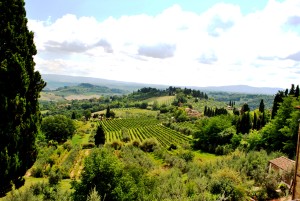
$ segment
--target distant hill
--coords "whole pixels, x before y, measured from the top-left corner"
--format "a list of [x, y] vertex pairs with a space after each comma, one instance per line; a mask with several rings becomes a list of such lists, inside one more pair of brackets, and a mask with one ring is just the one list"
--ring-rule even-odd
[[[87, 83], [95, 85], [104, 86], [111, 88], [119, 89], [131, 92], [139, 89], [145, 87], [152, 87], [160, 89], [164, 89], [170, 86], [165, 85], [159, 85], [143, 83], [126, 82], [120, 81], [109, 80], [105, 79], [88, 77], [72, 76], [52, 74], [43, 74], [42, 77], [47, 83], [46, 89], [51, 90], [58, 89], [56, 88], [67, 86], [75, 86], [81, 83]], [[196, 89], [203, 91], [226, 92], [242, 93], [249, 94], [265, 94], [272, 95], [276, 94], [280, 90], [284, 90], [280, 88], [264, 87], [253, 87], [245, 85], [233, 85], [231, 86], [211, 86], [207, 87], [189, 86], [185, 87]], [[182, 85], [177, 87], [183, 87]]]
[[87, 83], [95, 85], [104, 86], [109, 87], [107, 88], [112, 88], [124, 90], [130, 92], [135, 91], [141, 88], [146, 87], [153, 87], [161, 89], [167, 88], [167, 86], [161, 85], [146, 84], [130, 82], [117, 81], [98, 78], [87, 77], [73, 76], [62, 75], [52, 74], [42, 74], [42, 78], [47, 82], [46, 90], [54, 90], [60, 87], [69, 86], [74, 86], [78, 85], [82, 83]]
[[120, 95], [129, 93], [129, 91], [127, 91], [120, 89], [113, 88], [109, 88], [105, 86], [100, 86], [87, 83], [82, 83], [76, 86], [66, 86], [55, 89], [57, 90], [50, 91], [56, 95], [63, 96], [74, 95], [84, 95], [103, 94], [116, 94]]
[[195, 87], [198, 89], [204, 91], [224, 92], [242, 93], [247, 94], [263, 94], [274, 95], [280, 90], [284, 90], [281, 88], [263, 87], [254, 87], [246, 85], [232, 85], [230, 86], [219, 86], [201, 87]]

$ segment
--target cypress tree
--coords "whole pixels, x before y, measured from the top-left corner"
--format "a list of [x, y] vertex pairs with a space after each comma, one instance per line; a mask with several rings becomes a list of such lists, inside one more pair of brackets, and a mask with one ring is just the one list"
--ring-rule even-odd
[[293, 83], [291, 86], [291, 88], [289, 94], [290, 95], [295, 95], [295, 87]]
[[97, 128], [95, 138], [94, 136], [95, 140], [95, 145], [97, 146], [101, 144], [105, 144], [105, 135], [102, 125], [100, 124]]
[[261, 99], [260, 106], [259, 105], [259, 110], [262, 114], [264, 111], [264, 109], [265, 107], [263, 99]]
[[297, 84], [295, 92], [295, 97], [298, 98], [300, 94], [299, 88], [299, 84], [298, 86]]
[[257, 116], [256, 112], [254, 112], [254, 115], [253, 124], [252, 128], [258, 130], [258, 127], [257, 122], [258, 124]]
[[34, 70], [35, 64], [32, 57], [37, 53], [33, 40], [34, 34], [27, 29], [27, 21], [25, 8], [25, 4], [23, 0], [2, 0], [0, 3], [0, 78], [0, 169], [0, 197], [5, 195], [12, 187], [11, 183], [15, 184], [17, 188], [24, 183], [23, 176], [36, 160], [37, 152], [35, 141], [37, 131], [40, 120], [40, 116], [38, 102], [39, 93], [46, 85], [42, 79], [40, 73]]
[[284, 98], [286, 93], [285, 93], [282, 91], [278, 91], [278, 92], [275, 96], [273, 103], [272, 111], [271, 116], [271, 117], [273, 120], [276, 115], [279, 108], [280, 104], [281, 103], [283, 102], [283, 98]]
[[107, 106], [106, 115], [105, 113], [106, 118], [110, 118], [110, 113], [111, 115], [110, 110], [110, 106]]

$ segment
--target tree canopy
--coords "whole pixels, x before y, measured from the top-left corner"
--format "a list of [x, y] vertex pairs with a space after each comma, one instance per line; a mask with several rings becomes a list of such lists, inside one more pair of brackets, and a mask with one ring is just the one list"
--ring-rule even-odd
[[40, 118], [38, 99], [40, 91], [44, 88], [46, 84], [42, 79], [40, 73], [34, 70], [35, 63], [33, 57], [37, 52], [33, 40], [34, 34], [28, 30], [27, 25], [26, 12], [24, 8], [25, 4], [23, 0], [4, 0], [0, 2], [0, 59], [0, 121], [0, 178], [1, 182], [0, 189], [0, 197], [12, 188], [11, 182], [18, 186], [22, 185], [23, 181], [23, 176], [27, 170], [31, 167], [36, 159], [37, 153], [35, 142], [36, 135]]
[[75, 131], [75, 127], [73, 121], [69, 118], [63, 115], [54, 115], [56, 116], [52, 116], [46, 117], [43, 119], [41, 128], [45, 135], [46, 139], [50, 140], [54, 140], [58, 142], [63, 142], [72, 137]]

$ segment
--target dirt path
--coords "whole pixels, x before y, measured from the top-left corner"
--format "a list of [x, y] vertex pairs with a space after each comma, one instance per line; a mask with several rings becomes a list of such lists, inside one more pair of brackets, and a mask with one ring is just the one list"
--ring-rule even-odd
[[73, 167], [73, 168], [70, 174], [70, 178], [73, 179], [73, 178], [78, 179], [80, 176], [84, 166], [84, 161], [85, 157], [86, 157], [90, 154], [91, 150], [92, 149], [83, 149], [85, 150], [81, 150], [79, 155], [78, 159]]

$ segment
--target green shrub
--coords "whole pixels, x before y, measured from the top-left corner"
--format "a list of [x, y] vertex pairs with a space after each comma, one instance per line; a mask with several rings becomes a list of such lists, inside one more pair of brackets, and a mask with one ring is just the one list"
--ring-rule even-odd
[[38, 195], [42, 194], [45, 190], [45, 189], [47, 186], [48, 185], [44, 182], [40, 182], [36, 183], [30, 186], [30, 189], [34, 195]]
[[68, 140], [63, 144], [63, 148], [69, 151], [72, 149], [72, 142], [69, 140]]
[[56, 185], [61, 181], [62, 177], [62, 176], [59, 169], [54, 169], [56, 170], [52, 170], [49, 175], [48, 181], [50, 186], [52, 186]]
[[40, 165], [36, 165], [38, 166], [34, 166], [31, 170], [31, 175], [34, 177], [38, 178], [42, 178], [44, 176], [43, 171], [43, 167]]
[[178, 156], [183, 159], [187, 162], [193, 161], [194, 155], [194, 153], [193, 152], [188, 150], [189, 151], [180, 151]]
[[144, 140], [141, 145], [140, 147], [143, 151], [148, 152], [153, 152], [155, 147], [159, 144], [158, 143], [156, 139], [150, 138], [145, 140]]
[[95, 144], [93, 143], [85, 143], [83, 144], [82, 145], [82, 149], [91, 149], [95, 147]]
[[138, 140], [134, 140], [133, 142], [132, 140], [132, 146], [137, 147], [141, 146], [140, 145], [140, 142]]
[[120, 150], [122, 148], [123, 144], [121, 141], [114, 141], [111, 143], [111, 147], [115, 149], [116, 150]]
[[169, 151], [174, 150], [178, 149], [176, 148], [178, 147], [174, 144], [171, 144], [168, 149]]

